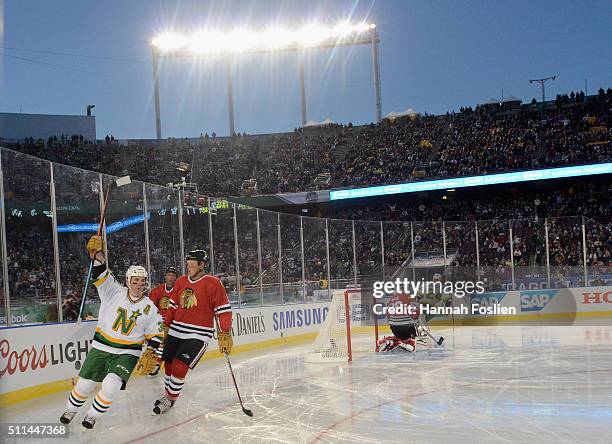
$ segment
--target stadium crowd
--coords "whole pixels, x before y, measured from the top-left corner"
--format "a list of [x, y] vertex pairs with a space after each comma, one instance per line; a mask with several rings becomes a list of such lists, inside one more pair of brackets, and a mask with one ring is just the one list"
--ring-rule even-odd
[[[8, 148], [49, 160], [111, 175], [129, 174], [133, 179], [164, 185], [184, 181], [197, 185], [200, 193], [218, 196], [241, 195], [245, 180], [256, 179], [258, 194], [308, 191], [320, 186], [324, 188], [361, 186], [470, 175], [552, 166], [609, 161], [612, 157], [611, 136], [612, 87], [586, 99], [583, 93], [560, 96], [542, 112], [540, 104], [528, 104], [515, 109], [463, 108], [463, 112], [436, 116], [415, 116], [363, 126], [334, 126], [322, 128], [302, 128], [290, 133], [255, 136], [239, 135], [229, 138], [210, 137], [206, 134], [197, 139], [171, 139], [164, 141], [130, 141], [125, 146], [107, 136], [103, 143], [93, 144], [79, 136], [51, 138], [47, 141], [28, 139], [23, 143], [8, 144]], [[318, 183], [314, 179], [321, 173], [329, 179]]]
[[[585, 99], [584, 94], [561, 96], [542, 113], [537, 103], [513, 110], [464, 109], [461, 113], [382, 122], [376, 125], [300, 129], [286, 134], [219, 138], [203, 135], [199, 140], [131, 141], [125, 146], [108, 136], [103, 143], [92, 143], [77, 135], [7, 145], [13, 150], [62, 164], [113, 175], [131, 174], [132, 179], [163, 185], [185, 181], [196, 184], [199, 192], [215, 196], [242, 194], [244, 180], [256, 179], [258, 194], [313, 190], [315, 176], [324, 174], [319, 186], [326, 188], [391, 183], [557, 165], [612, 161], [610, 112], [612, 88]], [[443, 230], [451, 267], [474, 267], [477, 261], [493, 282], [490, 288], [499, 288], [507, 279], [512, 256], [515, 267], [539, 269], [547, 265], [543, 218], [549, 218], [549, 259], [556, 276], [581, 275], [582, 259], [582, 220], [579, 216], [589, 217], [586, 237], [587, 265], [603, 277], [612, 270], [612, 212], [609, 189], [592, 183], [571, 193], [532, 193], [513, 198], [450, 199], [443, 202], [403, 200], [384, 205], [337, 209], [329, 213], [330, 269], [331, 278], [350, 280], [354, 274], [351, 219], [361, 221], [356, 224], [357, 265], [359, 275], [380, 274], [382, 252], [379, 221], [384, 221], [386, 275], [392, 275], [411, 259], [412, 241], [409, 220], [414, 222], [415, 259], [443, 254]], [[9, 282], [13, 303], [30, 296], [34, 287], [40, 300], [55, 298], [55, 270], [49, 217], [35, 213], [7, 215]], [[254, 215], [239, 210], [238, 220], [240, 287], [278, 284], [280, 274], [276, 228], [261, 233], [262, 276], [259, 271]], [[74, 319], [87, 264], [82, 251], [83, 235], [59, 238], [62, 253], [61, 276], [65, 319]], [[236, 294], [235, 245], [231, 209], [218, 210], [213, 218], [215, 268], [231, 294]], [[177, 216], [167, 212], [150, 221], [151, 263], [158, 281], [165, 266], [179, 265]], [[304, 217], [304, 274], [307, 280], [328, 286], [324, 221]], [[10, 207], [12, 196], [27, 190], [33, 201], [45, 202], [48, 191], [48, 174], [40, 169], [40, 180], [34, 180], [32, 158], [16, 154], [11, 173], [5, 176], [5, 204]], [[282, 280], [298, 287], [303, 277], [298, 216], [281, 216]], [[110, 265], [120, 276], [131, 263], [144, 263], [144, 235], [139, 227], [132, 227], [109, 235], [110, 257]], [[185, 248], [210, 248], [208, 232], [202, 215], [187, 215], [184, 219]], [[93, 186], [85, 174], [63, 174], [55, 183], [70, 183], [64, 201], [83, 199]], [[270, 216], [264, 227], [274, 227], [276, 215]], [[135, 196], [125, 195], [120, 200], [130, 201]], [[479, 241], [477, 256], [476, 229]], [[512, 246], [509, 232], [513, 228]]]

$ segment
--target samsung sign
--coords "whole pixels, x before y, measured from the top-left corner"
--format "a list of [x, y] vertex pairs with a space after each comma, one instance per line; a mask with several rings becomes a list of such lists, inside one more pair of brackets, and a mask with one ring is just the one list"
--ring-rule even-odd
[[353, 189], [330, 191], [330, 200], [336, 200], [407, 193], [478, 186], [531, 181], [538, 180], [545, 180], [612, 173], [612, 163], [602, 163], [589, 165], [555, 168], [518, 172], [466, 177], [460, 178], [427, 181]]

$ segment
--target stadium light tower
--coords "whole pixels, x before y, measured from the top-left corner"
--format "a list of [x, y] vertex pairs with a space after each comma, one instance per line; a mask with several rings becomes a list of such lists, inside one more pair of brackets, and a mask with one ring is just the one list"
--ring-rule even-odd
[[549, 77], [537, 79], [530, 79], [528, 83], [532, 84], [535, 82], [539, 82], [541, 86], [542, 98], [542, 112], [544, 111], [545, 101], [545, 82], [549, 80], [556, 80], [556, 76], [551, 76]]
[[304, 75], [304, 54], [308, 51], [319, 49], [368, 44], [371, 45], [375, 100], [375, 118], [377, 123], [382, 117], [381, 87], [378, 48], [379, 39], [375, 24], [365, 23], [352, 23], [344, 21], [332, 26], [324, 26], [317, 24], [311, 24], [294, 31], [288, 29], [273, 27], [257, 33], [246, 30], [237, 30], [227, 33], [214, 30], [202, 30], [190, 36], [172, 33], [165, 33], [152, 40], [152, 47], [156, 132], [157, 139], [161, 139], [161, 128], [159, 82], [159, 58], [196, 58], [204, 56], [218, 56], [226, 58], [227, 68], [227, 90], [229, 134], [233, 135], [235, 129], [232, 80], [232, 57], [242, 54], [264, 54], [286, 52], [296, 52], [298, 56], [301, 109], [301, 126], [307, 123], [306, 97]]

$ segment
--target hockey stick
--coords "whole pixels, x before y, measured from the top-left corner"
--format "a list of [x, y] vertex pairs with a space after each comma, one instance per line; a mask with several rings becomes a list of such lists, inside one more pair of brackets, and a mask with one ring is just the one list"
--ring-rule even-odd
[[[100, 223], [97, 232], [97, 236], [101, 235], [105, 220], [106, 211], [109, 199], [110, 192], [114, 189], [131, 183], [131, 180], [129, 176], [124, 176], [109, 184], [106, 191], [104, 203], [101, 213]], [[83, 310], [87, 292], [95, 259], [95, 254], [90, 262], [87, 277], [85, 282], [84, 289], [80, 306], [79, 314], [77, 320], [77, 324], [81, 324]]]
[[253, 416], [253, 412], [250, 410], [245, 408], [242, 400], [239, 391], [232, 367], [227, 353], [224, 353], [225, 357], [227, 361], [236, 391], [243, 413], [248, 416], [251, 417]]
[[417, 320], [418, 327], [419, 326], [421, 326], [423, 331], [439, 346], [441, 346], [444, 341], [444, 337], [440, 336], [440, 337], [441, 338], [437, 339], [430, 333], [428, 329], [424, 326]]
[[[243, 413], [248, 416], [251, 417], [253, 416], [253, 412], [249, 409], [246, 409], [244, 405], [239, 391], [234, 373], [227, 353], [222, 353], [224, 354], [231, 374], [233, 382]], [[215, 316], [215, 322], [217, 326], [217, 331], [219, 331], [219, 326], [217, 318]]]

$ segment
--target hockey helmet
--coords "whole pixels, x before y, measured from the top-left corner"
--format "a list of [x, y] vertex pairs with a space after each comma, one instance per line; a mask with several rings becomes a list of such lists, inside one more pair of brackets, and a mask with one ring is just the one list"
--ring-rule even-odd
[[172, 266], [171, 266], [166, 269], [165, 274], [172, 273], [177, 274], [176, 268]]
[[198, 262], [198, 263], [202, 262], [206, 262], [208, 260], [208, 256], [206, 252], [203, 250], [192, 250], [186, 255], [185, 260], [194, 260]]

